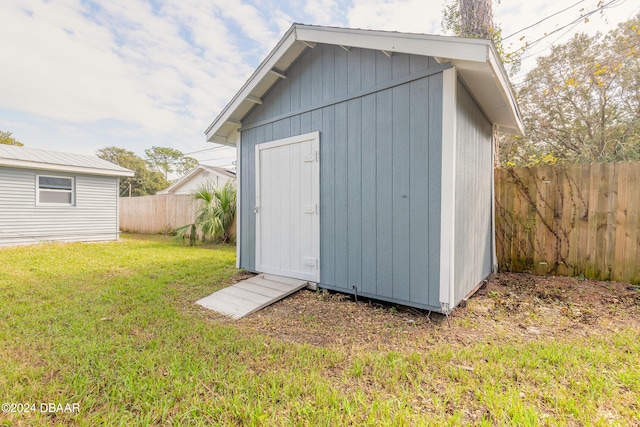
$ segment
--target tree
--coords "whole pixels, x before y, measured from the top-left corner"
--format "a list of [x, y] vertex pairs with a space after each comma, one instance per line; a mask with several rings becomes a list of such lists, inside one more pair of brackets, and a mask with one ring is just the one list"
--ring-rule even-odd
[[216, 187], [212, 181], [205, 181], [196, 188], [192, 195], [194, 199], [200, 201], [200, 206], [197, 212], [195, 222], [192, 224], [185, 225], [175, 230], [177, 240], [184, 240], [188, 238], [190, 245], [195, 245], [198, 233], [201, 237], [202, 241], [212, 240], [213, 241], [218, 240], [224, 243], [232, 241], [233, 237], [233, 225], [235, 221], [236, 203], [236, 188], [234, 182], [229, 181], [222, 187]]
[[528, 73], [518, 92], [519, 103], [524, 117], [526, 137], [520, 138], [503, 138], [500, 148], [501, 160], [514, 165], [556, 162], [594, 162], [632, 160], [640, 160], [640, 33], [640, 14], [633, 19], [619, 25], [617, 29], [606, 35], [599, 34], [592, 36], [577, 33], [569, 42], [553, 47], [549, 55], [538, 58], [536, 67]]
[[19, 146], [24, 146], [24, 144], [23, 143], [18, 141], [12, 136], [12, 132], [10, 132], [0, 131], [0, 144]]
[[134, 171], [135, 175], [131, 177], [120, 178], [120, 194], [124, 196], [139, 196], [155, 194], [158, 191], [167, 188], [170, 184], [160, 172], [149, 170], [144, 159], [138, 156], [134, 152], [118, 147], [113, 146], [100, 149], [96, 152], [97, 156], [113, 163]]
[[459, 6], [461, 21], [461, 30], [464, 35], [468, 37], [475, 37], [479, 38], [492, 39], [494, 31], [492, 8], [492, 4], [491, 0], [459, 0]]
[[147, 163], [149, 167], [163, 174], [167, 180], [171, 173], [176, 172], [180, 177], [185, 175], [189, 171], [197, 166], [198, 162], [195, 158], [186, 156], [179, 150], [168, 147], [160, 147], [154, 146], [150, 149], [146, 149], [145, 152]]
[[479, 38], [488, 39], [492, 41], [503, 63], [508, 68], [509, 74], [513, 75], [519, 71], [521, 63], [522, 49], [508, 53], [502, 41], [502, 31], [500, 27], [493, 22], [492, 4], [491, 0], [448, 0], [445, 5], [442, 11], [443, 16], [441, 24], [444, 30], [458, 37]]

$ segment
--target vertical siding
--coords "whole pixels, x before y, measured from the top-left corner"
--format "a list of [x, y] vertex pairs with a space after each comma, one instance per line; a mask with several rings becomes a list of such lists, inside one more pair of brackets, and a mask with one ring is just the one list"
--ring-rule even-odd
[[[287, 79], [281, 80], [243, 121], [241, 152], [241, 182], [244, 201], [241, 205], [241, 268], [255, 270], [255, 195], [254, 152], [256, 144], [307, 132], [320, 131], [320, 240], [321, 286], [352, 293], [354, 285], [359, 294], [426, 308], [439, 309], [439, 283], [440, 165], [442, 81], [441, 66], [429, 58], [395, 54], [390, 58], [378, 51], [352, 49], [348, 52], [337, 46], [318, 45], [315, 49], [308, 49], [287, 72]], [[434, 72], [430, 76], [410, 78], [417, 73], [424, 73], [430, 70]]]
[[456, 302], [460, 301], [491, 273], [492, 248], [491, 243], [491, 198], [492, 190], [491, 186], [492, 168], [492, 127], [463, 84], [458, 82], [457, 148], [456, 152], [455, 249], [454, 281], [455, 285], [454, 297]]
[[241, 132], [241, 143], [239, 148], [240, 162], [241, 166], [240, 171], [240, 194], [242, 198], [238, 212], [238, 218], [240, 225], [240, 235], [236, 245], [239, 245], [239, 253], [238, 266], [251, 271], [255, 270], [255, 216], [254, 212], [255, 200], [255, 175], [254, 171], [255, 163], [255, 146], [260, 136], [264, 134], [263, 127]]
[[[104, 177], [23, 169], [0, 167], [0, 239], [0, 245], [13, 245], [52, 241], [88, 241], [117, 240], [118, 236], [117, 188], [117, 177]], [[36, 205], [36, 178], [37, 174], [75, 177], [75, 206], [58, 206]]]
[[[357, 98], [347, 103], [347, 119], [349, 123], [346, 144], [347, 151], [345, 172], [347, 172], [346, 181], [347, 185], [346, 202], [346, 224], [349, 238], [347, 242], [347, 268], [348, 274], [346, 283], [356, 287], [360, 293], [362, 286], [362, 263], [363, 259], [362, 226], [363, 219], [362, 202], [362, 190], [367, 187], [362, 184], [362, 131], [361, 127], [362, 119], [362, 98]], [[359, 79], [350, 79], [351, 82], [357, 80], [359, 86]], [[359, 60], [359, 56], [354, 57]]]

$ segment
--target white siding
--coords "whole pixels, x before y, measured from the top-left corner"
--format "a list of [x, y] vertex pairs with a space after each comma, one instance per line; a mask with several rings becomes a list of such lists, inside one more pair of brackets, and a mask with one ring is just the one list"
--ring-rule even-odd
[[[0, 246], [26, 244], [51, 241], [91, 241], [118, 240], [117, 214], [117, 177], [96, 176], [46, 171], [0, 167]], [[36, 205], [36, 178], [38, 174], [75, 177], [75, 206], [58, 206]]]
[[191, 194], [195, 190], [201, 185], [206, 182], [211, 182], [217, 187], [223, 187], [231, 178], [223, 175], [212, 172], [206, 171], [202, 171], [202, 172], [194, 176], [190, 179], [186, 181], [172, 192], [174, 194]]

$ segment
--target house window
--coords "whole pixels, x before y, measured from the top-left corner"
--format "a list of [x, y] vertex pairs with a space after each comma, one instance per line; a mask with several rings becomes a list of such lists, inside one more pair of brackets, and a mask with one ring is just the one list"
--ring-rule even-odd
[[47, 176], [39, 175], [37, 177], [37, 204], [44, 204], [73, 205], [74, 203], [74, 178], [68, 177]]

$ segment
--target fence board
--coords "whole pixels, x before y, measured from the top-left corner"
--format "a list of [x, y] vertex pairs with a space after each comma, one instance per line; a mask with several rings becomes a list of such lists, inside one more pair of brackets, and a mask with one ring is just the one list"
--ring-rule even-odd
[[627, 217], [625, 239], [626, 243], [625, 248], [625, 255], [627, 276], [632, 278], [630, 281], [634, 283], [640, 283], [640, 268], [639, 264], [640, 252], [640, 210], [636, 208], [640, 205], [640, 170], [636, 168], [628, 174], [627, 189], [629, 198], [627, 208]]
[[496, 249], [500, 268], [504, 270], [575, 276], [582, 275], [593, 278], [640, 283], [640, 170], [640, 162], [558, 166], [541, 166], [529, 168], [508, 168], [496, 170]]
[[177, 194], [162, 194], [158, 195], [135, 197], [120, 197], [119, 202], [119, 210], [120, 230], [122, 231], [146, 234], [164, 233], [184, 225], [193, 223], [195, 219], [195, 213], [198, 207], [198, 203], [191, 195]]

